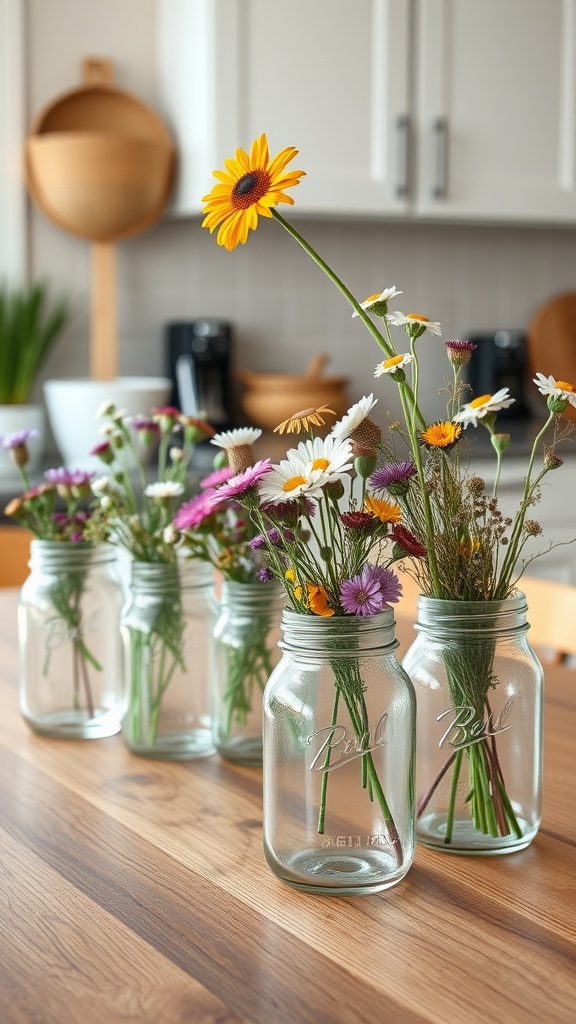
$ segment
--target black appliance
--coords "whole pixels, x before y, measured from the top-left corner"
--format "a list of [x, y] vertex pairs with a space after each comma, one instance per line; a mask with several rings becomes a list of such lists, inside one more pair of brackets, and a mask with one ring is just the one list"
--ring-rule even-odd
[[487, 394], [493, 394], [503, 388], [508, 387], [510, 396], [516, 400], [511, 406], [498, 412], [498, 420], [527, 418], [531, 414], [525, 399], [526, 370], [527, 338], [523, 331], [516, 329], [501, 329], [491, 333], [468, 334], [467, 340], [474, 343], [477, 347], [465, 368], [466, 378], [472, 389], [472, 396], [465, 396], [464, 401]]
[[232, 331], [229, 323], [211, 319], [199, 319], [194, 321], [169, 323], [166, 328], [167, 355], [169, 375], [173, 382], [172, 403], [188, 415], [201, 415], [218, 431], [229, 429], [234, 425], [234, 415], [231, 373], [232, 351]]

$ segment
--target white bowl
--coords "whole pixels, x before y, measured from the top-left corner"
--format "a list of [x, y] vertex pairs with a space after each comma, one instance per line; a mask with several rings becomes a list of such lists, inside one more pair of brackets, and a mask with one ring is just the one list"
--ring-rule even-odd
[[103, 422], [96, 418], [96, 412], [104, 402], [111, 401], [130, 416], [149, 415], [153, 407], [167, 405], [173, 383], [168, 378], [160, 377], [125, 377], [112, 381], [101, 381], [89, 379], [54, 379], [44, 382], [44, 395], [50, 426], [64, 465], [70, 469], [103, 469], [103, 464], [89, 453], [103, 439], [98, 430]]

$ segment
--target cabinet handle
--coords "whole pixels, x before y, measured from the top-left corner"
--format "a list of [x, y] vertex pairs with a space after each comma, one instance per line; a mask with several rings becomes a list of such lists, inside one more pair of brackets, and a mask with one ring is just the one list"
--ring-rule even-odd
[[396, 195], [400, 197], [408, 196], [409, 186], [409, 118], [407, 114], [400, 114], [396, 120], [397, 156], [397, 172]]
[[433, 122], [432, 128], [434, 143], [434, 180], [432, 188], [432, 196], [435, 198], [442, 198], [446, 196], [447, 188], [447, 157], [448, 135], [448, 124], [446, 118], [440, 117]]

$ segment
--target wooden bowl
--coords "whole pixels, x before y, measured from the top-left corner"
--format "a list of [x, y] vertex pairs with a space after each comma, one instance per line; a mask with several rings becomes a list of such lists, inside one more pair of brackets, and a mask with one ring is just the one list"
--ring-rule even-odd
[[75, 131], [71, 132], [53, 132], [30, 137], [27, 143], [27, 169], [28, 187], [37, 204], [49, 219], [73, 234], [96, 241], [112, 241], [140, 232], [157, 221], [166, 203], [171, 189], [173, 169], [173, 150], [170, 144], [150, 138], [123, 135], [110, 132]]
[[[246, 386], [240, 400], [243, 411], [252, 424], [267, 430], [272, 430], [295, 413], [308, 408], [315, 408], [326, 405], [335, 411], [337, 418], [343, 415], [350, 405], [346, 393], [347, 379], [343, 377], [307, 377], [302, 375], [266, 374], [241, 375]], [[326, 419], [327, 427], [333, 423], [335, 418], [328, 415]]]

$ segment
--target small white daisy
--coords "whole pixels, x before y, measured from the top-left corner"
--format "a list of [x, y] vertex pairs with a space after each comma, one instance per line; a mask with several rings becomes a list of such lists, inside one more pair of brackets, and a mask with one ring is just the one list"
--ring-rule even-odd
[[159, 500], [163, 500], [181, 496], [184, 492], [184, 487], [182, 483], [171, 481], [159, 481], [147, 485], [144, 492], [146, 496]]
[[376, 367], [374, 373], [375, 377], [378, 377], [384, 374], [394, 374], [397, 370], [402, 369], [415, 359], [413, 355], [409, 353], [398, 355], [385, 360]]
[[[360, 304], [361, 309], [382, 315], [387, 312], [387, 302], [391, 299], [403, 293], [394, 286], [386, 287], [382, 292], [370, 296]], [[351, 316], [355, 317], [359, 315], [356, 309]]]
[[236, 447], [252, 445], [262, 434], [262, 430], [255, 428], [238, 428], [220, 433], [211, 438], [211, 443], [226, 450]]
[[544, 395], [551, 395], [560, 399], [567, 400], [572, 406], [576, 407], [576, 385], [570, 383], [562, 380], [557, 380], [551, 375], [546, 378], [543, 374], [537, 372], [536, 376], [533, 380], [537, 386], [539, 391]]
[[468, 425], [478, 426], [478, 421], [487, 415], [509, 407], [515, 400], [509, 396], [509, 392], [508, 388], [504, 388], [492, 395], [486, 394], [479, 397], [464, 405], [462, 409], [453, 417], [454, 422], [462, 423], [465, 429]]
[[306, 472], [310, 475], [310, 479], [318, 483], [321, 479], [325, 482], [346, 476], [347, 472], [353, 468], [353, 459], [351, 447], [349, 441], [329, 435], [323, 439], [318, 437], [300, 443], [297, 449], [298, 455], [306, 465]]
[[97, 419], [109, 416], [113, 414], [115, 410], [115, 403], [111, 399], [107, 399], [101, 403], [95, 413], [95, 417]]
[[441, 324], [438, 322], [433, 322], [423, 315], [417, 314], [404, 314], [397, 311], [387, 315], [388, 322], [396, 326], [404, 326], [409, 328], [417, 326], [421, 328], [420, 334], [424, 330], [428, 330], [433, 334], [438, 336], [441, 335]]
[[180, 534], [179, 532], [173, 524], [168, 524], [165, 528], [163, 532], [163, 539], [164, 543], [171, 545], [176, 543], [179, 540]]
[[109, 478], [105, 475], [104, 475], [95, 479], [91, 483], [91, 488], [93, 492], [97, 497], [109, 491], [110, 489], [110, 482]]
[[365, 396], [352, 406], [346, 413], [341, 420], [334, 424], [331, 432], [331, 436], [341, 439], [349, 437], [356, 428], [366, 419], [378, 400], [371, 395]]

